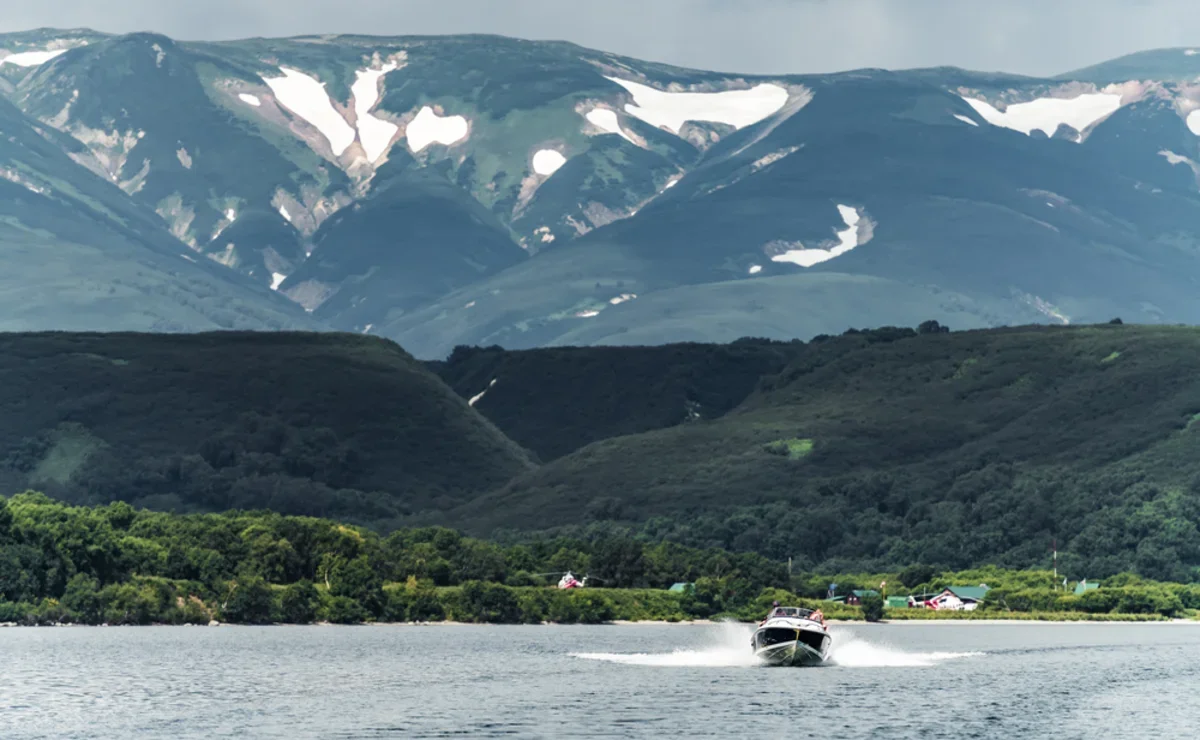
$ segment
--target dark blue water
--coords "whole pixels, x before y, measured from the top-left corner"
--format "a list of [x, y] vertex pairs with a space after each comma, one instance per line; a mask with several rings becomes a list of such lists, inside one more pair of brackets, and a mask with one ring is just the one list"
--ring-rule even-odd
[[687, 737], [1092, 738], [1118, 733], [1126, 737], [1200, 737], [1200, 625], [937, 624], [835, 626], [834, 665], [818, 668], [765, 668], [749, 657], [748, 628], [724, 626], [489, 627], [471, 626], [100, 628], [0, 628], [0, 738], [155, 738], [664, 737]]

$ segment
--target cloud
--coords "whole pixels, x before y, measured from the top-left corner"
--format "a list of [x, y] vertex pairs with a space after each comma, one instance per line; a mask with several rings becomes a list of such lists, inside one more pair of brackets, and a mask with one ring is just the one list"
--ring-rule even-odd
[[1194, 13], [1194, 0], [823, 0], [615, 0], [587, 3], [552, 0], [289, 0], [123, 0], [116, 3], [75, 0], [35, 3], [0, 0], [6, 7], [0, 17], [0, 32], [40, 27], [90, 27], [107, 32], [158, 31], [178, 39], [220, 39], [324, 33], [418, 34], [491, 33], [534, 39], [560, 39], [631, 56], [686, 66], [746, 73], [823, 72], [862, 67], [898, 68], [945, 65], [1033, 74], [1053, 74], [1143, 49], [1200, 43], [1200, 13]]

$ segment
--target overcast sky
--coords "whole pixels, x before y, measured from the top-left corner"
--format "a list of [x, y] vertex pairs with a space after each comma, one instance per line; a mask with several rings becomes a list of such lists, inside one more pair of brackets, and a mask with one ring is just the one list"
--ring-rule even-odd
[[40, 27], [88, 27], [110, 32], [153, 30], [181, 39], [222, 39], [319, 33], [422, 34], [482, 32], [536, 39], [560, 39], [639, 58], [701, 68], [748, 73], [821, 72], [863, 67], [897, 68], [944, 65], [1032, 74], [1059, 73], [1141, 49], [1200, 44], [1200, 9], [1194, 0], [102, 0], [0, 0], [0, 32]]

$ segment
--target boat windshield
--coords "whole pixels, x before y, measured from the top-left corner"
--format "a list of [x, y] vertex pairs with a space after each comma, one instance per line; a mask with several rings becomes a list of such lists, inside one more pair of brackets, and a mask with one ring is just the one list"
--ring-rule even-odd
[[796, 607], [775, 607], [769, 616], [772, 617], [808, 618], [813, 614], [812, 610]]

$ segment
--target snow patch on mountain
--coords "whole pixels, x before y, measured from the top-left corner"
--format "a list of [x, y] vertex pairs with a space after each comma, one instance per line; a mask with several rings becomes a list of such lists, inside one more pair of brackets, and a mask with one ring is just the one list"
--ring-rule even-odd
[[805, 249], [801, 243], [800, 248], [790, 249], [782, 253], [771, 256], [772, 261], [779, 262], [789, 262], [804, 267], [809, 267], [832, 259], [846, 253], [860, 245], [859, 230], [861, 215], [858, 209], [846, 205], [838, 204], [837, 208], [846, 226], [846, 229], [837, 232], [839, 243], [829, 249]]
[[780, 111], [788, 101], [789, 92], [778, 85], [763, 83], [747, 90], [733, 90], [718, 92], [661, 91], [646, 85], [614, 77], [605, 78], [625, 88], [633, 97], [635, 103], [624, 106], [627, 113], [658, 128], [666, 128], [678, 136], [684, 124], [689, 121], [723, 123], [738, 129], [757, 123]]
[[206, 256], [210, 259], [226, 267], [233, 269], [237, 267], [239, 262], [235, 244], [230, 241], [221, 252], [209, 252]]
[[380, 100], [380, 82], [385, 75], [397, 69], [396, 63], [389, 63], [378, 69], [361, 69], [356, 72], [356, 80], [351, 88], [353, 99], [359, 138], [369, 163], [374, 164], [385, 154], [399, 130], [398, 125], [377, 117], [371, 112]]
[[637, 298], [637, 294], [625, 293], [614, 297], [608, 302], [612, 305], [620, 305], [620, 304]]
[[287, 276], [284, 274], [276, 272], [272, 272], [272, 281], [270, 286], [271, 290], [278, 290], [281, 284], [283, 283]]
[[604, 108], [596, 108], [589, 111], [585, 117], [588, 122], [605, 133], [618, 135], [630, 142], [636, 144], [638, 143], [620, 127], [618, 116], [616, 112], [612, 110]]
[[47, 195], [49, 190], [35, 183], [30, 179], [14, 169], [4, 167], [0, 169], [0, 179], [4, 179], [19, 185], [34, 193], [41, 195]]
[[1194, 56], [1200, 54], [1200, 50], [1189, 49], [1184, 51], [1185, 56]]
[[486, 394], [496, 383], [498, 379], [492, 379], [491, 381], [485, 389], [479, 393], [471, 397], [468, 402], [469, 406], [475, 406]]
[[748, 270], [748, 274], [752, 275], [760, 273], [763, 269], [761, 265], [754, 264], [750, 266]]
[[141, 191], [145, 185], [146, 180], [150, 172], [150, 159], [144, 159], [142, 165], [136, 173], [131, 177], [125, 180], [120, 181], [118, 185], [126, 194], [133, 195]]
[[301, 185], [299, 196], [281, 187], [277, 188], [270, 203], [285, 220], [292, 224], [302, 236], [308, 237], [315, 233], [325, 220], [352, 202], [352, 197], [342, 190], [327, 196], [321, 186], [314, 184]]
[[1173, 166], [1182, 164], [1188, 166], [1196, 177], [1198, 185], [1200, 182], [1200, 164], [1188, 157], [1169, 150], [1164, 150], [1158, 151], [1158, 155], [1164, 157], [1169, 164]]
[[172, 235], [194, 249], [196, 248], [195, 240], [191, 232], [191, 227], [195, 218], [195, 211], [193, 207], [185, 204], [180, 193], [174, 193], [158, 202], [155, 211], [166, 223]]
[[77, 153], [72, 153], [72, 158], [115, 183], [119, 183], [121, 174], [131, 152], [145, 136], [145, 131], [131, 129], [123, 132], [118, 130], [108, 131], [91, 128], [81, 123], [76, 123], [68, 127], [64, 124], [64, 130], [87, 147], [92, 157], [79, 158]]
[[11, 64], [15, 66], [26, 67], [37, 67], [66, 52], [68, 49], [56, 49], [54, 50], [21, 52], [8, 55], [0, 60], [0, 66]]
[[756, 173], [769, 166], [799, 151], [802, 147], [797, 145], [793, 145], [775, 151], [761, 157], [752, 163], [750, 169], [751, 174]]
[[959, 114], [954, 114], [954, 117], [960, 121], [961, 121], [975, 127], [978, 127], [978, 123], [972, 119], [966, 116]]
[[1157, 153], [1167, 160], [1169, 164], [1176, 165], [1190, 162], [1189, 158], [1178, 154], [1169, 150], [1162, 150]]
[[532, 159], [532, 166], [535, 173], [541, 176], [547, 177], [553, 174], [567, 162], [566, 157], [558, 151], [553, 149], [543, 149], [536, 152]]
[[1069, 325], [1071, 322], [1071, 318], [1055, 305], [1038, 296], [1020, 291], [1014, 291], [1017, 300], [1029, 306], [1043, 315], [1064, 325]]
[[469, 124], [466, 118], [460, 115], [446, 116], [440, 115], [429, 106], [425, 106], [407, 126], [405, 134], [411, 151], [416, 153], [435, 143], [450, 146], [461, 141], [468, 136]]
[[1190, 112], [1186, 119], [1186, 123], [1190, 131], [1200, 137], [1200, 109]]
[[[222, 213], [222, 217], [214, 226], [209, 242], [216, 241], [227, 228], [237, 221], [238, 214], [235, 206], [238, 200], [231, 198], [226, 200]], [[220, 209], [222, 203], [215, 206]]]
[[355, 131], [335, 108], [322, 82], [300, 71], [285, 67], [280, 67], [283, 77], [263, 78], [281, 105], [317, 129], [328, 141], [334, 155], [340, 157], [355, 140]]
[[985, 100], [962, 97], [985, 121], [992, 125], [1012, 129], [1030, 136], [1034, 130], [1040, 130], [1050, 137], [1064, 123], [1081, 132], [1115, 112], [1121, 105], [1122, 95], [1118, 93], [1095, 92], [1081, 94], [1072, 98], [1043, 97], [1026, 102], [1009, 104], [1004, 111], [1000, 111]]
[[261, 101], [257, 96], [250, 94], [243, 93], [238, 95], [238, 98], [243, 102], [254, 107], [261, 107]]

